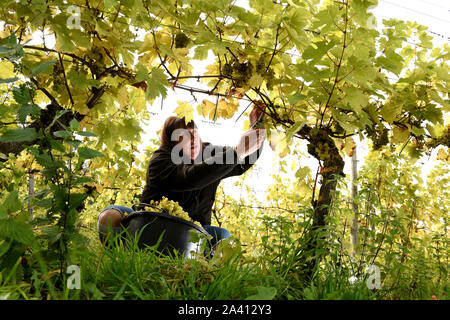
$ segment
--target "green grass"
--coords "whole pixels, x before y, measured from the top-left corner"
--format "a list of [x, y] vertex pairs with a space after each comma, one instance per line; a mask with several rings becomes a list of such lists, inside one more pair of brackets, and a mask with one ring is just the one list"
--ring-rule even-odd
[[78, 294], [71, 296], [78, 299], [105, 299], [109, 300], [124, 299], [149, 299], [153, 300], [164, 299], [222, 300], [260, 299], [268, 298], [297, 300], [298, 299], [371, 299], [374, 295], [364, 284], [350, 285], [347, 277], [337, 271], [326, 274], [318, 273], [310, 283], [306, 283], [295, 270], [280, 272], [283, 262], [272, 263], [264, 257], [252, 258], [246, 255], [239, 245], [230, 245], [217, 253], [214, 258], [210, 260], [200, 257], [190, 259], [174, 256], [162, 256], [152, 247], [140, 251], [133, 244], [126, 251], [122, 245], [105, 248], [97, 245], [86, 258], [82, 266], [82, 288]]
[[74, 249], [70, 261], [80, 265], [81, 271], [81, 289], [69, 289], [65, 286], [66, 274], [62, 281], [58, 279], [57, 266], [46, 265], [43, 261], [33, 256], [25, 267], [20, 259], [9, 273], [0, 273], [0, 299], [73, 299], [96, 300], [186, 300], [239, 300], [248, 299], [319, 300], [417, 299], [430, 299], [432, 294], [441, 299], [448, 299], [448, 286], [437, 286], [431, 281], [421, 285], [422, 290], [415, 290], [410, 286], [412, 279], [406, 275], [397, 279], [391, 277], [398, 272], [393, 272], [389, 281], [384, 282], [383, 288], [377, 291], [368, 289], [364, 275], [360, 275], [360, 280], [351, 285], [349, 279], [357, 268], [348, 263], [341, 263], [338, 254], [329, 254], [325, 257], [311, 279], [306, 279], [303, 275], [304, 257], [298, 254], [295, 248], [276, 255], [278, 249], [256, 258], [244, 251], [237, 240], [225, 242], [221, 249], [217, 251], [213, 259], [199, 257], [188, 259], [178, 256], [166, 256], [159, 254], [153, 246], [143, 250], [138, 249], [135, 242], [103, 247], [97, 239], [90, 239], [88, 246], [83, 249]]
[[83, 270], [84, 275], [82, 285], [85, 289], [84, 294], [86, 299], [199, 299], [244, 299], [255, 293], [261, 277], [256, 263], [247, 263], [239, 249], [224, 259], [215, 259], [209, 260], [199, 257], [195, 259], [187, 259], [177, 256], [164, 256], [155, 251], [155, 247], [141, 250], [135, 247], [125, 250], [123, 246], [113, 246], [109, 248], [97, 247], [90, 257]]

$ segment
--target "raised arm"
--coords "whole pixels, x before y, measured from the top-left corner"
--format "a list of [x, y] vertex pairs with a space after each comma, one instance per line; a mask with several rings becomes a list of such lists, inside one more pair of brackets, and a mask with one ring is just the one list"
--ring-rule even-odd
[[216, 152], [212, 155], [200, 163], [194, 164], [175, 164], [170, 157], [170, 153], [161, 153], [152, 158], [147, 173], [147, 183], [153, 183], [168, 191], [186, 191], [200, 189], [213, 182], [221, 179], [228, 174], [238, 165], [235, 160], [228, 164], [223, 159], [236, 159], [237, 155], [234, 149], [230, 147], [226, 147], [221, 152]]

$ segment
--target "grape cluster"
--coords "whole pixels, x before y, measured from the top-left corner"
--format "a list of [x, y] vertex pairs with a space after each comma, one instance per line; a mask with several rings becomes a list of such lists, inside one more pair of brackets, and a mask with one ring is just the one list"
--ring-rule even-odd
[[222, 74], [226, 77], [227, 77], [231, 78], [233, 75], [233, 69], [232, 64], [228, 63], [227, 63], [223, 66], [222, 70]]
[[244, 87], [247, 85], [249, 80], [253, 74], [254, 68], [253, 64], [248, 61], [242, 63], [236, 60], [231, 61], [233, 62], [228, 62], [223, 66], [222, 70], [222, 74], [226, 77], [231, 78], [233, 82], [233, 86], [237, 88]]
[[266, 81], [266, 86], [270, 91], [272, 88], [274, 83], [273, 82], [275, 78], [275, 74], [272, 68], [266, 66], [270, 63], [266, 61], [265, 56], [266, 55], [262, 55], [259, 59], [256, 64], [256, 72], [262, 76]]
[[[178, 202], [172, 201], [165, 197], [161, 197], [163, 198], [159, 201], [157, 201], [151, 200], [149, 204], [158, 208], [167, 210], [167, 212], [171, 215], [178, 217], [191, 222], [201, 227], [201, 225], [199, 222], [192, 220], [187, 212], [185, 212]], [[144, 209], [152, 211], [152, 207], [148, 207]]]
[[310, 131], [311, 139], [311, 143], [308, 144], [308, 153], [312, 155], [316, 158], [322, 160], [326, 160], [330, 158], [330, 149], [329, 142], [330, 138], [328, 136], [327, 132], [322, 129], [314, 128]]
[[254, 74], [258, 74], [266, 81], [266, 85], [269, 90], [271, 90], [274, 84], [275, 74], [273, 70], [269, 65], [269, 60], [267, 54], [262, 54], [257, 59], [251, 61], [247, 60], [244, 62], [240, 62], [235, 58], [223, 65], [221, 71], [222, 75], [232, 80], [233, 87], [238, 88], [246, 87], [249, 85], [249, 81]]
[[175, 36], [175, 48], [186, 48], [190, 40], [184, 33], [177, 33]]
[[343, 168], [345, 164], [333, 140], [329, 135], [329, 133], [326, 129], [320, 128], [312, 128], [309, 133], [310, 139], [307, 148], [309, 153], [317, 159], [323, 161], [323, 167], [327, 169], [332, 169], [331, 174], [338, 174], [344, 177]]
[[86, 59], [93, 65], [97, 64], [99, 65], [103, 65], [104, 63], [104, 55], [100, 47], [93, 46], [89, 53], [87, 54]]
[[63, 76], [63, 70], [60, 64], [58, 63], [57, 63], [53, 65], [52, 75], [53, 83], [53, 87], [52, 89], [56, 92], [62, 92], [64, 89], [65, 91], [65, 84]]
[[321, 160], [328, 160], [330, 157], [329, 151], [329, 147], [327, 143], [320, 143], [315, 147], [315, 151], [318, 155]]
[[365, 132], [369, 137], [370, 137], [373, 142], [373, 148], [374, 150], [378, 150], [382, 148], [384, 146], [388, 144], [389, 140], [388, 134], [389, 130], [387, 128], [381, 127], [374, 125], [373, 127], [367, 126], [366, 125]]

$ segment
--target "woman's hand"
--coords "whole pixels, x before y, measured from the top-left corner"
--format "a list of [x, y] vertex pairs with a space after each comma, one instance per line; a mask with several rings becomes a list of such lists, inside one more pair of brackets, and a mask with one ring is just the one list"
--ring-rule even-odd
[[256, 101], [252, 110], [250, 113], [249, 118], [250, 124], [250, 128], [253, 128], [256, 123], [261, 117], [261, 116], [264, 112], [265, 107], [266, 107], [264, 103], [258, 100], [259, 101]]
[[237, 154], [240, 160], [242, 160], [259, 149], [260, 149], [264, 141], [266, 133], [265, 134], [265, 129], [252, 129], [245, 132], [240, 138], [238, 143], [235, 148]]

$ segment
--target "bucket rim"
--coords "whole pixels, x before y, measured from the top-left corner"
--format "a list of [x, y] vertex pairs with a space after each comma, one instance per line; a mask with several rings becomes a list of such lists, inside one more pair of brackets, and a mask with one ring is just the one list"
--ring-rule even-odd
[[210, 236], [208, 232], [203, 228], [185, 219], [168, 214], [170, 213], [152, 211], [140, 210], [139, 211], [135, 211], [131, 213], [122, 220], [122, 225], [123, 223], [124, 227], [128, 227], [129, 222], [135, 217], [151, 215], [167, 219], [172, 220], [186, 224], [207, 236], [209, 238]]

